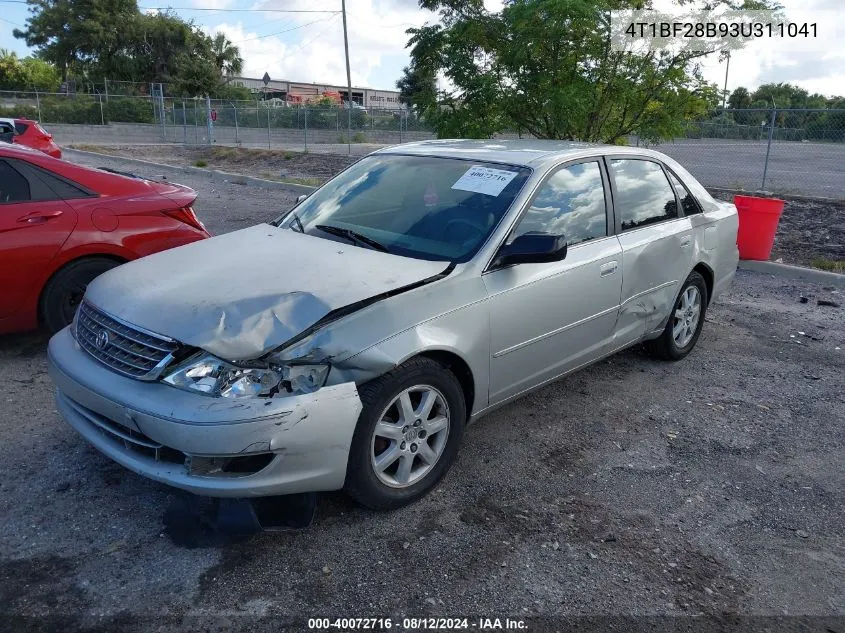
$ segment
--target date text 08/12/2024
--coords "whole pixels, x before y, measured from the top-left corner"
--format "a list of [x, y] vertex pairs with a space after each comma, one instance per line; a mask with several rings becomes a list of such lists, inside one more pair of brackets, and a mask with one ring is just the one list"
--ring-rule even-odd
[[400, 619], [399, 618], [308, 618], [308, 630], [327, 631], [390, 630], [395, 629], [399, 631], [444, 630], [512, 630], [528, 631], [528, 627], [526, 621], [520, 619], [488, 617], [472, 618], [462, 618], [424, 617], [420, 618], [406, 617]]

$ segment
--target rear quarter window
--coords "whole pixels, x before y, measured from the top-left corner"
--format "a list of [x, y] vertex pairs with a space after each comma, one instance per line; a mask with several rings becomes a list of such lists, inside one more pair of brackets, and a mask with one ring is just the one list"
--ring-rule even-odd
[[14, 159], [12, 161], [16, 170], [26, 175], [33, 188], [32, 195], [32, 200], [49, 200], [62, 199], [66, 200], [90, 197], [94, 195], [79, 185], [28, 162]]
[[23, 134], [29, 129], [29, 125], [24, 123], [19, 122], [15, 122], [15, 129], [18, 135], [22, 135]]
[[702, 212], [702, 209], [696, 199], [685, 185], [671, 172], [668, 172], [670, 180], [672, 183], [681, 201], [681, 206], [685, 216], [697, 214]]

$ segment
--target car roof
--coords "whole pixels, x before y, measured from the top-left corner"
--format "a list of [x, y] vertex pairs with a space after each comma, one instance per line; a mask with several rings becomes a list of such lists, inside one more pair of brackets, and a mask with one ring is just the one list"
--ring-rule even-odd
[[667, 157], [657, 152], [643, 148], [569, 141], [524, 139], [520, 140], [500, 140], [442, 139], [415, 142], [393, 146], [374, 152], [378, 154], [398, 154], [452, 158], [457, 158], [522, 166], [534, 168], [541, 168], [555, 164], [567, 159], [598, 155], [615, 154], [649, 157], [665, 160]]

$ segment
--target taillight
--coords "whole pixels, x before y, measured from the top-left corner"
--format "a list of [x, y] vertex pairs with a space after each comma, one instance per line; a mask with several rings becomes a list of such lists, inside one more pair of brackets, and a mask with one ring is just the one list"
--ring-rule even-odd
[[163, 211], [164, 214], [188, 225], [205, 232], [208, 232], [191, 207], [185, 207], [179, 209]]

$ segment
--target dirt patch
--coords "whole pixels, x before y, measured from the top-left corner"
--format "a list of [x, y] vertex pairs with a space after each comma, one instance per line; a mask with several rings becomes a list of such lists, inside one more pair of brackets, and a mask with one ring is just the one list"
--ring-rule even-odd
[[170, 165], [204, 167], [248, 176], [315, 186], [321, 184], [355, 161], [357, 157], [278, 150], [249, 149], [225, 146], [209, 147], [195, 147], [174, 145], [106, 146], [75, 144], [69, 148], [152, 161]]
[[[836, 272], [845, 273], [845, 204], [832, 201], [816, 201], [808, 199], [787, 199], [779, 222], [771, 257], [771, 261], [780, 260], [788, 264], [808, 266]], [[720, 200], [733, 201], [734, 193], [719, 190], [711, 193]]]

